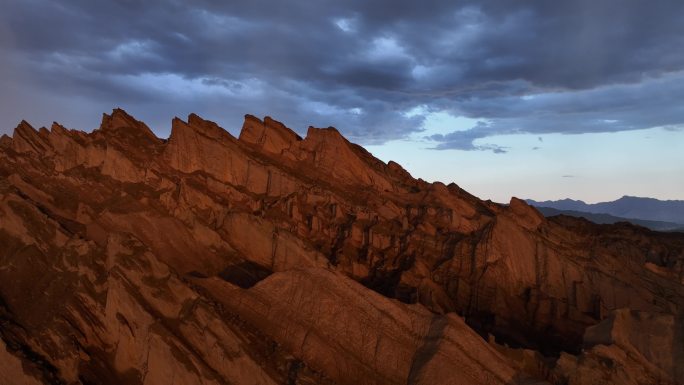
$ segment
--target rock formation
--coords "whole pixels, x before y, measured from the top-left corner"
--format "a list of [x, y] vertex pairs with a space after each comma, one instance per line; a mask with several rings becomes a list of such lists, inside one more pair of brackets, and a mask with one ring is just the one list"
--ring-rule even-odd
[[384, 163], [346, 139], [334, 128], [309, 128], [305, 139], [273, 119], [247, 116], [239, 138], [194, 114], [185, 121], [175, 117], [169, 140], [158, 139], [146, 125], [118, 109], [103, 117], [101, 127], [89, 134], [53, 124], [50, 131], [21, 122], [12, 135], [0, 138], [0, 384], [684, 384], [684, 234], [659, 233], [627, 224], [601, 225], [565, 216], [544, 218], [538, 211], [514, 197], [508, 206], [482, 201], [456, 186], [413, 179], [397, 162]]

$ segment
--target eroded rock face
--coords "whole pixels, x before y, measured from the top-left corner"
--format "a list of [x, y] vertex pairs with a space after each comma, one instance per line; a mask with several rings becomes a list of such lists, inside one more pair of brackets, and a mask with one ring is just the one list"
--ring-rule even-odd
[[456, 186], [415, 180], [396, 162], [385, 164], [332, 129], [310, 128], [305, 139], [273, 119], [247, 116], [239, 138], [193, 114], [187, 120], [173, 119], [170, 139], [157, 139], [146, 125], [118, 109], [103, 117], [101, 128], [87, 134], [55, 124], [39, 131], [22, 121], [12, 137], [0, 137], [0, 382], [12, 384], [505, 384], [527, 383], [590, 384], [602, 383], [677, 384], [684, 376], [684, 235], [657, 233], [626, 224], [600, 226], [568, 216], [545, 219], [533, 208], [514, 197], [508, 206], [481, 201]]

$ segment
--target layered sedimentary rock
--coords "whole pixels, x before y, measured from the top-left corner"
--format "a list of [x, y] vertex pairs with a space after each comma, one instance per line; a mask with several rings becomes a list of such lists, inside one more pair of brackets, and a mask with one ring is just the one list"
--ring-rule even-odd
[[627, 224], [597, 225], [571, 217], [546, 218], [515, 197], [508, 206], [482, 201], [453, 185], [416, 180], [396, 162], [384, 163], [331, 128], [309, 128], [305, 139], [274, 119], [247, 116], [239, 138], [195, 115], [173, 121], [169, 140], [158, 139], [147, 126], [119, 109], [103, 117], [101, 128], [87, 134], [57, 125], [37, 130], [22, 121], [11, 137], [0, 138], [0, 382], [11, 384], [425, 384], [594, 384], [599, 383], [678, 384], [684, 377], [684, 234], [654, 232]]

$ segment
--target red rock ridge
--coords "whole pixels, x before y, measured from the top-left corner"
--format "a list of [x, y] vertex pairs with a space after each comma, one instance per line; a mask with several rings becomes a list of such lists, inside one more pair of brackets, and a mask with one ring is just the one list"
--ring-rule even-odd
[[0, 137], [0, 384], [456, 384], [679, 384], [684, 376], [684, 234], [660, 233], [629, 225], [599, 225], [569, 217], [546, 218], [516, 197], [507, 206], [482, 201], [455, 186], [416, 180], [396, 162], [384, 163], [331, 128], [309, 128], [305, 139], [276, 120], [247, 115], [239, 138], [192, 113], [185, 121], [174, 117], [169, 140], [161, 140], [144, 124], [117, 108], [90, 134], [57, 125], [37, 130], [22, 120], [12, 137]]

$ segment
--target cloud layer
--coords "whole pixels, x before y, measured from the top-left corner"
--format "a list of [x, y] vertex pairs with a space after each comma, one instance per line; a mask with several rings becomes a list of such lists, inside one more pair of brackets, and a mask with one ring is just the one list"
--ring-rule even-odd
[[233, 1], [229, 2], [156, 0], [85, 1], [7, 0], [0, 18], [0, 122], [5, 133], [20, 119], [51, 114], [74, 125], [92, 125], [90, 113], [118, 106], [135, 106], [134, 112], [163, 132], [171, 115], [194, 111], [237, 129], [243, 113], [268, 114], [301, 131], [308, 125], [337, 127], [352, 139], [370, 145], [419, 133], [427, 114], [438, 111], [480, 120], [472, 129], [431, 135], [437, 149], [486, 150], [505, 152], [503, 148], [477, 140], [500, 134], [613, 132], [661, 126], [680, 127], [684, 122], [684, 49], [683, 2], [677, 0], [653, 2], [591, 1], [562, 2], [440, 1]]

